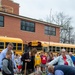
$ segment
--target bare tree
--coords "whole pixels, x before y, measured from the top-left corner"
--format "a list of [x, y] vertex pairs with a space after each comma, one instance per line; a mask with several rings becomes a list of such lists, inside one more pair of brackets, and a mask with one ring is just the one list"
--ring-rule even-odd
[[[60, 31], [60, 42], [65, 43], [73, 43], [73, 38], [70, 37], [72, 37], [72, 33], [73, 27], [71, 25], [72, 18], [70, 16], [66, 15], [62, 12], [58, 13], [52, 16], [50, 15], [51, 16], [47, 16], [46, 20], [47, 22], [54, 23], [61, 26]], [[51, 13], [50, 12], [50, 14], [51, 14]]]

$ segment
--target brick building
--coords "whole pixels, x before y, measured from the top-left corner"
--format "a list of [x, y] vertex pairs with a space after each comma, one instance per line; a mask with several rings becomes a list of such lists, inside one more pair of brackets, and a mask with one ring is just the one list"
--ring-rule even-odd
[[23, 39], [24, 43], [26, 41], [39, 40], [44, 41], [48, 41], [59, 42], [60, 40], [60, 26], [53, 24], [38, 20], [34, 19], [19, 15], [19, 4], [16, 3], [11, 0], [2, 0], [0, 3], [0, 36], [3, 36], [16, 37]]

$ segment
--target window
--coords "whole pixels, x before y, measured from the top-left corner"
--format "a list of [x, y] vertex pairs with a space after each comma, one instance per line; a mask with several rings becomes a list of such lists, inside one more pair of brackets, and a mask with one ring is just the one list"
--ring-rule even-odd
[[4, 17], [2, 16], [0, 16], [0, 27], [4, 27]]
[[73, 48], [71, 48], [71, 52], [73, 52]]
[[49, 51], [53, 51], [53, 46], [49, 46]]
[[56, 33], [56, 28], [49, 26], [45, 26], [45, 34], [50, 35], [54, 35], [55, 37]]
[[68, 48], [68, 52], [70, 52], [70, 50], [72, 49]]
[[[16, 43], [13, 43], [14, 47], [13, 45], [13, 50], [16, 50]], [[7, 47], [10, 42], [6, 42], [5, 45], [5, 49]]]
[[16, 49], [21, 50], [22, 50], [22, 44], [20, 43], [18, 43], [18, 48]]
[[55, 46], [53, 46], [53, 52], [55, 52]]
[[5, 49], [9, 43], [10, 42], [6, 42], [5, 45]]
[[56, 51], [59, 52], [60, 51], [60, 47], [55, 47], [57, 48]]
[[46, 52], [48, 52], [48, 47], [43, 47], [43, 51]]
[[0, 42], [0, 49], [4, 49], [4, 42]]
[[16, 43], [13, 43], [14, 47], [13, 45], [13, 50], [16, 50]]
[[21, 30], [33, 32], [35, 32], [35, 24], [33, 22], [29, 22], [27, 21], [21, 20]]
[[75, 52], [75, 47], [74, 49], [74, 54]]

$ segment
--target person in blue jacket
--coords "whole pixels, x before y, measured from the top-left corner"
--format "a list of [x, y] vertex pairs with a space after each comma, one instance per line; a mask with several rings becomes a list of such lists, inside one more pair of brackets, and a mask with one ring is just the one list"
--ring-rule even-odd
[[75, 67], [64, 65], [58, 65], [54, 66], [50, 65], [48, 67], [48, 71], [54, 75], [75, 75]]
[[75, 65], [75, 56], [71, 53], [73, 52], [69, 52], [69, 54], [72, 60], [74, 65]]

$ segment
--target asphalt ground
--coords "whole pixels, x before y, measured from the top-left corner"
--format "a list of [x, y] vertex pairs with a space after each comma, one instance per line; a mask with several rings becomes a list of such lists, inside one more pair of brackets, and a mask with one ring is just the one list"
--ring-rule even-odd
[[[13, 74], [16, 75], [23, 75], [21, 74]], [[29, 75], [35, 75], [33, 73]], [[1, 75], [2, 75], [1, 71], [0, 74]]]
[[[16, 75], [23, 75], [21, 74], [13, 74]], [[34, 75], [34, 73], [30, 74], [28, 75]], [[2, 73], [0, 71], [0, 75], [2, 75]], [[43, 73], [42, 75], [47, 75]]]

